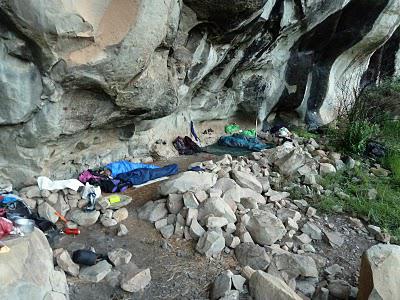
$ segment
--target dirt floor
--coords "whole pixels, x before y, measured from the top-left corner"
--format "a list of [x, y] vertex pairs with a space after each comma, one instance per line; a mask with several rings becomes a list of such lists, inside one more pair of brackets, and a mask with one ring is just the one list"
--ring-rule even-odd
[[[232, 254], [225, 254], [219, 260], [210, 260], [194, 251], [194, 243], [183, 240], [172, 240], [167, 243], [150, 223], [137, 219], [135, 209], [141, 206], [147, 201], [158, 199], [158, 187], [160, 183], [156, 183], [137, 189], [130, 189], [125, 193], [133, 197], [134, 201], [128, 207], [130, 217], [122, 223], [129, 229], [129, 235], [120, 238], [116, 234], [117, 228], [106, 228], [99, 224], [86, 228], [81, 228], [81, 234], [75, 237], [71, 236], [63, 236], [54, 248], [63, 248], [71, 251], [94, 247], [97, 253], [104, 254], [115, 248], [124, 248], [133, 253], [132, 261], [141, 268], [150, 268], [152, 280], [149, 287], [139, 294], [126, 293], [117, 286], [113, 287], [109, 279], [98, 283], [87, 283], [75, 278], [69, 277], [70, 293], [70, 300], [108, 299], [208, 299], [209, 285], [220, 272], [227, 269], [234, 270], [235, 262]], [[216, 157], [206, 154], [201, 155], [180, 157], [171, 161], [156, 163], [162, 165], [176, 163], [180, 166], [180, 170], [186, 170], [188, 165], [194, 162], [212, 159]]]
[[[81, 234], [75, 237], [69, 236], [63, 236], [54, 248], [65, 248], [71, 252], [78, 249], [87, 249], [93, 246], [97, 253], [104, 254], [115, 248], [124, 248], [133, 253], [132, 261], [141, 268], [150, 268], [152, 280], [150, 285], [143, 292], [134, 294], [127, 293], [120, 289], [118, 284], [112, 280], [112, 273], [99, 283], [88, 283], [75, 278], [69, 277], [70, 293], [70, 300], [106, 299], [208, 299], [210, 287], [216, 276], [222, 271], [228, 269], [235, 271], [236, 264], [233, 252], [229, 254], [224, 253], [219, 260], [210, 260], [194, 251], [195, 246], [194, 242], [172, 239], [166, 242], [151, 223], [137, 219], [135, 210], [147, 201], [158, 199], [158, 187], [160, 183], [156, 183], [137, 189], [131, 189], [125, 192], [135, 200], [128, 207], [130, 217], [122, 223], [129, 229], [129, 235], [119, 238], [116, 233], [117, 228], [106, 228], [99, 224], [86, 228], [81, 228]], [[347, 216], [332, 216], [325, 220], [321, 217], [320, 224], [324, 225], [331, 224], [345, 235], [345, 244], [337, 250], [322, 242], [315, 244], [317, 253], [312, 255], [318, 264], [327, 267], [336, 263], [345, 268], [343, 274], [339, 274], [337, 278], [346, 280], [353, 285], [357, 286], [358, 270], [362, 253], [376, 242], [365, 235], [361, 235], [352, 229]], [[200, 155], [180, 157], [170, 161], [157, 163], [161, 165], [177, 163], [183, 172], [193, 162], [215, 159], [213, 155], [205, 154]], [[243, 299], [247, 299], [246, 295]]]

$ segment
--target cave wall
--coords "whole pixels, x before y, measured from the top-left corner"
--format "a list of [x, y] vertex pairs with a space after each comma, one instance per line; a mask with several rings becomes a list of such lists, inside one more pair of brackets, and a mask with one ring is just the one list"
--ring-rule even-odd
[[335, 117], [335, 108], [344, 90], [356, 87], [366, 78], [377, 80], [376, 74], [387, 73], [391, 76], [400, 74], [399, 28], [400, 24], [400, 1], [392, 0], [124, 0], [0, 0], [0, 139], [0, 180], [11, 181], [18, 186], [33, 176], [42, 174], [57, 178], [73, 176], [83, 169], [118, 159], [146, 154], [157, 139], [170, 140], [177, 135], [187, 134], [189, 121], [223, 120], [232, 116], [246, 114], [256, 117], [268, 128], [267, 117], [274, 112], [289, 112], [312, 127], [331, 122]]

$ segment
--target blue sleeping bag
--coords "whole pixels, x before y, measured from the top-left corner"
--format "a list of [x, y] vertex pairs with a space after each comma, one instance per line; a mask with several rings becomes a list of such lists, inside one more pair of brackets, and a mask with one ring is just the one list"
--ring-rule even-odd
[[155, 169], [160, 168], [157, 166], [148, 164], [138, 163], [134, 163], [127, 161], [118, 161], [109, 164], [105, 166], [105, 168], [111, 171], [111, 177], [115, 177], [120, 174], [129, 172], [138, 169]]
[[161, 167], [151, 169], [149, 168], [142, 168], [136, 169], [126, 173], [120, 174], [115, 178], [132, 185], [139, 185], [162, 177], [174, 175], [178, 173], [178, 165], [174, 164], [159, 168]]
[[269, 148], [273, 147], [260, 142], [257, 138], [246, 137], [246, 136], [238, 134], [235, 134], [231, 136], [223, 136], [219, 139], [218, 144], [225, 146], [233, 147], [244, 148], [248, 149], [252, 151], [261, 151], [268, 148]]

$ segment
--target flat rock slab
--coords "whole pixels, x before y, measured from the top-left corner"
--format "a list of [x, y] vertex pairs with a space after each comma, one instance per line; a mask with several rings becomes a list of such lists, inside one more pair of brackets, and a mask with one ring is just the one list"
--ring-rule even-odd
[[151, 274], [149, 268], [145, 269], [141, 269], [137, 267], [134, 263], [130, 263], [119, 267], [118, 269], [122, 274], [122, 278], [120, 284], [122, 289], [132, 293], [141, 291], [149, 285], [151, 281]]
[[99, 262], [96, 265], [82, 268], [79, 274], [79, 278], [85, 280], [96, 283], [100, 281], [107, 276], [107, 274], [111, 271], [112, 267], [107, 261], [104, 260]]

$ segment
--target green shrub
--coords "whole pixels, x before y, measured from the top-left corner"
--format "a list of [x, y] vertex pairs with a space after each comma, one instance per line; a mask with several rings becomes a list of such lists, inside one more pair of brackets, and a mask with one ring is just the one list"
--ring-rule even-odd
[[371, 139], [379, 131], [379, 127], [375, 124], [372, 124], [368, 121], [364, 121], [355, 121], [349, 124], [349, 125], [346, 129], [344, 137], [348, 144], [347, 149], [351, 152], [357, 154], [361, 154], [366, 150], [367, 141]]
[[385, 165], [387, 168], [391, 170], [393, 179], [397, 182], [400, 183], [400, 153], [399, 151], [395, 151], [391, 150], [385, 159]]

